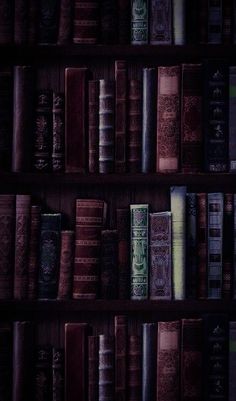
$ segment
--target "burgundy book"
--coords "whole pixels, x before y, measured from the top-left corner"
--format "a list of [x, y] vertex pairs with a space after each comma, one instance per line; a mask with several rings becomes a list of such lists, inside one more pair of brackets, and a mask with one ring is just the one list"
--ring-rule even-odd
[[31, 208], [30, 234], [29, 237], [29, 247], [28, 270], [28, 299], [37, 299], [37, 283], [38, 279], [39, 257], [39, 251], [40, 231], [41, 209], [39, 205], [32, 205]]
[[118, 299], [129, 299], [130, 277], [130, 246], [129, 242], [130, 230], [130, 213], [129, 209], [117, 209], [116, 212], [117, 229], [118, 235]]
[[13, 289], [14, 267], [14, 256], [15, 234], [15, 195], [0, 195], [0, 236], [1, 240], [0, 255], [0, 299], [11, 299], [13, 296]]
[[57, 299], [67, 299], [71, 298], [72, 292], [73, 271], [74, 255], [74, 240], [75, 236], [73, 231], [65, 230], [67, 231], [61, 231], [61, 238], [60, 261], [59, 281], [58, 288], [58, 294]]
[[11, 68], [1, 68], [0, 73], [0, 170], [5, 171], [9, 171], [11, 167], [12, 140], [13, 128], [12, 119], [13, 121], [13, 76]]
[[117, 3], [118, 11], [118, 43], [121, 44], [129, 44], [130, 42], [130, 28], [131, 8], [130, 1], [128, 0], [118, 0], [118, 5]]
[[132, 173], [136, 173], [141, 171], [142, 147], [142, 92], [141, 81], [133, 79], [129, 81], [128, 100], [128, 106], [127, 139], [127, 153], [128, 151], [127, 160], [127, 168], [128, 172]]
[[89, 326], [85, 323], [66, 323], [65, 326], [65, 401], [78, 401], [78, 396], [80, 401], [87, 401], [87, 343], [89, 331]]
[[137, 335], [130, 335], [128, 343], [128, 382], [127, 401], [141, 401], [141, 396], [142, 390], [141, 392], [142, 381], [141, 376], [142, 378], [142, 365], [141, 342], [141, 337]]
[[29, 2], [28, 8], [29, 6], [28, 15], [28, 21], [29, 19], [28, 28], [28, 43], [32, 45], [37, 43], [38, 35], [38, 28], [39, 8], [39, 4], [38, 0], [28, 0]]
[[66, 68], [65, 73], [65, 142], [66, 146], [65, 151], [65, 166], [66, 172], [76, 172], [80, 173], [85, 172], [87, 161], [86, 143], [87, 135], [86, 129], [87, 123], [86, 109], [87, 79], [87, 75], [88, 71], [87, 68]]
[[53, 107], [52, 111], [53, 115], [53, 123], [52, 128], [53, 126], [52, 149], [52, 172], [59, 172], [64, 171], [65, 146], [65, 103], [64, 94], [60, 93], [55, 93], [54, 91], [53, 96]]
[[0, 44], [10, 44], [13, 42], [14, 30], [14, 1], [12, 0], [2, 0], [0, 3]]
[[116, 173], [122, 173], [126, 172], [126, 141], [127, 119], [126, 121], [127, 113], [127, 66], [125, 60], [115, 60], [115, 86], [116, 84], [115, 92], [116, 96], [115, 101], [115, 169]]
[[113, 44], [117, 42], [117, 33], [118, 35], [117, 22], [118, 17], [117, 2], [115, 1], [105, 0], [101, 0], [100, 3], [100, 42], [106, 44]]
[[208, 242], [207, 235], [207, 198], [206, 193], [197, 193], [197, 234], [197, 252], [198, 274], [198, 281], [197, 279], [198, 287], [197, 292], [198, 298], [203, 299], [207, 297], [207, 240]]
[[28, 294], [28, 253], [29, 249], [30, 227], [31, 195], [16, 195], [16, 213], [15, 236], [15, 260], [14, 283], [14, 299], [23, 299], [27, 298]]
[[97, 336], [89, 336], [88, 339], [88, 401], [98, 401], [98, 379], [99, 373], [98, 369], [99, 357], [99, 337]]
[[233, 34], [232, 36], [233, 30], [233, 0], [224, 0], [222, 3], [222, 42], [225, 44], [230, 44], [232, 41]]
[[117, 281], [118, 283], [118, 235], [117, 230], [102, 230], [101, 235], [101, 255], [100, 278], [100, 297], [103, 299], [116, 299], [118, 294]]
[[35, 399], [38, 401], [51, 401], [52, 399], [52, 346], [41, 346], [39, 345], [36, 350], [35, 355], [35, 361], [34, 372], [35, 376], [34, 389]]
[[29, 14], [28, 16], [29, 8], [29, 0], [14, 0], [15, 4], [15, 10], [14, 17], [15, 15], [14, 24], [14, 42], [17, 44], [26, 44], [28, 40], [28, 34]]
[[99, 401], [114, 401], [114, 397], [115, 393], [114, 388], [114, 340], [113, 336], [109, 335], [99, 335], [99, 393]]
[[115, 337], [115, 401], [125, 401], [127, 392], [126, 393], [127, 364], [127, 347], [128, 343], [127, 335], [128, 337], [127, 328], [127, 321], [126, 316], [119, 315], [114, 317]]
[[89, 173], [97, 173], [99, 168], [98, 169], [99, 153], [99, 80], [93, 80], [88, 82], [89, 111], [88, 124], [89, 148]]
[[70, 0], [61, 0], [60, 5], [59, 20], [58, 39], [57, 43], [61, 45], [70, 43], [72, 38], [71, 39], [72, 34], [73, 10], [73, 2]]
[[225, 299], [231, 299], [233, 284], [233, 264], [234, 242], [234, 228], [233, 205], [233, 193], [224, 193], [224, 205], [223, 228], [223, 255], [222, 278], [222, 297]]
[[98, 39], [98, 27], [99, 19], [98, 21], [99, 13], [99, 0], [74, 0], [74, 10], [73, 17], [74, 17], [73, 24], [73, 42], [77, 44], [93, 44], [97, 43]]
[[1, 323], [0, 326], [0, 399], [4, 401], [12, 401], [12, 361], [13, 357], [12, 352], [12, 323]]
[[64, 366], [65, 360], [64, 349], [60, 348], [53, 348], [52, 357], [52, 401], [64, 401]]
[[103, 200], [87, 199], [76, 199], [76, 221], [75, 244], [74, 272], [73, 279], [73, 299], [93, 299], [97, 297], [98, 291], [101, 250], [101, 232], [105, 224], [106, 218], [106, 204]]

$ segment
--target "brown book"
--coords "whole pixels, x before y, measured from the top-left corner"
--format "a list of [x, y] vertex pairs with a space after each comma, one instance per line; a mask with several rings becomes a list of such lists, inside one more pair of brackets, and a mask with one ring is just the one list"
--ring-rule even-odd
[[117, 3], [118, 11], [118, 43], [121, 44], [129, 44], [130, 42], [130, 26], [131, 10], [130, 1], [128, 0], [118, 0], [118, 5]]
[[10, 44], [13, 42], [14, 30], [14, 1], [12, 0], [2, 0], [0, 3], [0, 44]]
[[28, 8], [29, 6], [28, 15], [29, 22], [28, 27], [28, 43], [31, 44], [36, 44], [37, 42], [38, 36], [37, 38], [38, 33], [38, 29], [39, 9], [39, 4], [38, 0], [28, 0], [29, 2]]
[[129, 209], [117, 209], [116, 214], [117, 227], [118, 235], [118, 295], [119, 299], [129, 299], [130, 277], [130, 246], [129, 242], [130, 228], [130, 213]]
[[89, 336], [88, 339], [88, 401], [98, 401], [98, 379], [99, 373], [98, 369], [99, 357], [99, 337], [97, 336]]
[[101, 255], [100, 278], [100, 297], [103, 299], [116, 299], [118, 294], [117, 288], [118, 276], [118, 235], [117, 230], [102, 230], [101, 235]]
[[113, 336], [109, 335], [99, 335], [99, 401], [114, 401], [114, 397], [115, 393], [114, 388], [114, 340]]
[[126, 172], [126, 139], [127, 119], [126, 121], [127, 113], [127, 66], [125, 60], [116, 60], [115, 63], [115, 84], [116, 86], [115, 91], [116, 95], [115, 104], [115, 169], [116, 173], [122, 173]]
[[15, 261], [14, 284], [14, 299], [23, 299], [27, 298], [28, 292], [28, 253], [29, 249], [30, 227], [30, 217], [31, 199], [30, 195], [16, 195], [16, 214], [15, 237]]
[[62, 44], [67, 44], [71, 42], [72, 31], [73, 11], [73, 2], [70, 0], [61, 0], [60, 5], [59, 25], [58, 34], [58, 39], [57, 43], [61, 45]]
[[61, 231], [61, 238], [60, 261], [59, 281], [58, 288], [58, 294], [57, 299], [67, 299], [71, 298], [72, 292], [73, 269], [74, 257], [74, 237], [75, 239], [74, 231]]
[[127, 321], [126, 316], [119, 315], [114, 317], [115, 337], [115, 401], [126, 401], [126, 394], [127, 363]]
[[13, 289], [14, 267], [14, 251], [13, 253], [15, 242], [15, 195], [0, 195], [0, 236], [1, 240], [0, 255], [0, 299], [11, 299], [13, 296]]
[[11, 168], [12, 138], [13, 130], [13, 126], [12, 122], [13, 118], [13, 79], [12, 68], [0, 68], [0, 171], [9, 171]]
[[34, 373], [35, 377], [34, 384], [34, 389], [35, 399], [38, 401], [51, 401], [52, 379], [52, 346], [44, 346], [38, 345], [35, 352]]
[[233, 286], [233, 264], [234, 242], [234, 233], [233, 202], [233, 193], [224, 193], [224, 205], [223, 228], [223, 254], [222, 277], [222, 298], [230, 300], [231, 298]]
[[198, 298], [207, 298], [207, 240], [208, 242], [207, 233], [207, 198], [206, 193], [197, 193], [197, 252], [198, 274], [198, 281], [197, 279], [198, 287]]
[[60, 93], [53, 93], [53, 110], [52, 108], [53, 116], [53, 127], [52, 150], [52, 170], [55, 172], [60, 172], [64, 170], [65, 146], [65, 105], [64, 94]]
[[29, 233], [29, 247], [28, 270], [28, 299], [37, 299], [37, 284], [38, 280], [39, 258], [39, 252], [40, 230], [41, 207], [36, 205], [32, 205], [31, 208], [30, 235]]
[[64, 362], [65, 357], [64, 353], [64, 349], [60, 348], [53, 348], [52, 359], [52, 401], [64, 401]]
[[29, 4], [29, 0], [15, 0], [15, 10], [14, 17], [15, 15], [14, 26], [14, 42], [17, 44], [26, 44], [28, 40], [28, 34], [29, 14], [28, 16], [29, 7], [28, 9]]
[[99, 276], [101, 249], [101, 232], [105, 224], [106, 218], [106, 204], [103, 200], [87, 199], [76, 199], [76, 221], [75, 244], [74, 274], [73, 279], [73, 299], [93, 299], [97, 297], [98, 291]]
[[66, 68], [65, 73], [65, 142], [66, 146], [65, 151], [65, 166], [66, 172], [75, 172], [82, 173], [86, 171], [87, 157], [87, 152], [86, 141], [87, 135], [86, 130], [87, 122], [86, 110], [87, 78], [88, 68]]
[[98, 27], [99, 5], [99, 0], [74, 0], [74, 5], [73, 38], [73, 42], [77, 44], [93, 44], [97, 43], [98, 37]]
[[141, 171], [142, 147], [142, 93], [141, 82], [138, 80], [129, 80], [128, 101], [128, 135], [127, 139], [128, 153], [127, 161], [128, 165], [128, 172], [132, 173], [136, 173]]
[[89, 108], [88, 129], [89, 141], [89, 173], [97, 173], [99, 169], [98, 167], [99, 155], [99, 80], [94, 80], [89, 82], [88, 86]]
[[129, 336], [128, 351], [128, 384], [127, 401], [141, 401], [141, 397], [142, 391], [141, 392], [142, 384], [142, 358], [141, 337], [136, 335]]

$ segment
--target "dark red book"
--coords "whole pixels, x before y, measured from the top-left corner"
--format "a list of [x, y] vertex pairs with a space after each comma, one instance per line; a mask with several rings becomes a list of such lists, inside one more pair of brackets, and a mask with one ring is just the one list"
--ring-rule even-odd
[[55, 93], [54, 91], [53, 96], [53, 107], [52, 111], [53, 115], [52, 130], [53, 128], [52, 147], [52, 172], [59, 172], [64, 171], [65, 151], [65, 103], [64, 94], [60, 93]]
[[128, 343], [128, 388], [127, 397], [128, 401], [141, 401], [141, 397], [142, 391], [141, 392], [142, 384], [142, 352], [141, 337], [137, 335], [130, 335]]
[[0, 44], [10, 44], [13, 42], [14, 32], [14, 1], [12, 0], [2, 0], [0, 4]]
[[13, 360], [12, 343], [13, 345], [12, 332], [12, 323], [1, 323], [0, 326], [0, 399], [4, 401], [12, 401], [12, 372], [13, 366], [12, 364]]
[[130, 244], [129, 238], [130, 228], [129, 230], [130, 224], [130, 213], [129, 209], [117, 209], [116, 214], [117, 227], [118, 237], [118, 295], [119, 299], [129, 299], [130, 291], [129, 292], [130, 286], [130, 267], [129, 262], [130, 264]]
[[67, 44], [71, 42], [72, 38], [72, 32], [73, 12], [73, 2], [70, 0], [61, 0], [60, 5], [59, 20], [58, 39], [57, 43], [61, 45], [62, 44]]
[[75, 238], [74, 231], [61, 231], [60, 264], [59, 279], [58, 290], [58, 294], [57, 299], [66, 299], [71, 298], [72, 292], [73, 271], [74, 257], [74, 252]]
[[141, 82], [138, 80], [129, 80], [128, 98], [128, 102], [127, 109], [128, 107], [127, 138], [127, 168], [128, 172], [132, 173], [136, 173], [141, 171], [142, 147], [142, 93]]
[[88, 339], [88, 401], [98, 401], [98, 381], [99, 373], [98, 369], [99, 357], [99, 337], [97, 336], [89, 336]]
[[60, 348], [53, 348], [52, 359], [52, 401], [64, 401], [64, 372], [65, 356], [64, 349]]
[[97, 43], [98, 37], [99, 15], [99, 0], [74, 0], [74, 11], [73, 15], [74, 19], [73, 22], [73, 42], [83, 44], [93, 44]]
[[127, 387], [126, 382], [128, 370], [127, 369], [127, 348], [128, 344], [127, 322], [126, 316], [119, 315], [114, 317], [115, 337], [115, 400], [120, 401], [125, 401], [127, 393], [126, 389]]
[[224, 204], [223, 227], [223, 254], [222, 277], [222, 297], [225, 299], [231, 299], [232, 292], [233, 286], [233, 264], [234, 242], [234, 228], [233, 205], [233, 193], [224, 193]]
[[115, 83], [116, 87], [115, 92], [116, 96], [115, 101], [115, 169], [116, 173], [124, 173], [126, 170], [126, 141], [127, 119], [127, 66], [125, 60], [116, 60], [115, 63]]
[[13, 118], [13, 76], [11, 68], [1, 68], [0, 73], [0, 170], [5, 171], [9, 171], [11, 167], [12, 151], [12, 144], [13, 126], [12, 122]]
[[197, 252], [198, 274], [198, 281], [197, 279], [198, 287], [197, 293], [199, 298], [207, 298], [207, 240], [208, 242], [207, 233], [207, 198], [206, 193], [197, 193], [197, 221], [196, 219], [197, 227]]
[[97, 173], [99, 169], [98, 163], [99, 161], [99, 80], [89, 81], [88, 88], [89, 106], [88, 125], [89, 147], [89, 173]]
[[100, 278], [100, 297], [103, 299], [116, 299], [118, 294], [117, 282], [118, 280], [118, 235], [117, 230], [102, 230], [101, 235], [101, 255]]
[[15, 15], [14, 25], [14, 42], [17, 44], [26, 44], [28, 41], [28, 35], [29, 15], [28, 16], [29, 8], [29, 0], [14, 0], [15, 4], [15, 10], [14, 17]]
[[37, 283], [38, 279], [39, 261], [39, 253], [40, 231], [41, 211], [41, 207], [36, 205], [32, 205], [31, 208], [30, 234], [29, 237], [29, 247], [28, 270], [28, 299], [37, 299]]
[[131, 9], [131, 5], [129, 0], [118, 0], [117, 9], [118, 7], [118, 43], [121, 44], [129, 44], [130, 42], [130, 27]]
[[39, 345], [35, 352], [35, 358], [34, 375], [35, 373], [34, 390], [35, 398], [39, 401], [52, 401], [52, 346], [41, 346]]
[[113, 401], [115, 396], [114, 381], [114, 340], [113, 336], [109, 335], [99, 335], [99, 394], [99, 401]]

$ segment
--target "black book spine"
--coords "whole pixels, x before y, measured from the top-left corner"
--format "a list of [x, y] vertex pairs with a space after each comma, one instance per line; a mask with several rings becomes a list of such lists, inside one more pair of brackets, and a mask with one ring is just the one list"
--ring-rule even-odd
[[40, 0], [39, 21], [39, 43], [55, 43], [57, 42], [59, 23], [60, 1], [56, 0]]
[[53, 348], [52, 371], [52, 401], [64, 401], [64, 349], [60, 348]]
[[146, 323], [142, 325], [143, 340], [142, 357], [142, 401], [152, 401], [156, 399], [156, 378], [157, 368], [156, 364], [157, 356], [157, 327], [155, 323]]
[[51, 401], [52, 399], [52, 350], [50, 346], [47, 347], [43, 346], [36, 349], [35, 364], [35, 386], [34, 390], [35, 394], [36, 401]]

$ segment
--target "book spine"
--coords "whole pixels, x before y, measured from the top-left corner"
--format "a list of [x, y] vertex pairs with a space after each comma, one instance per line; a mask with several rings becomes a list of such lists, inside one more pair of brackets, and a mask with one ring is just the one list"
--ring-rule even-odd
[[58, 39], [57, 43], [61, 45], [64, 44], [69, 44], [71, 41], [72, 32], [73, 10], [73, 2], [70, 0], [61, 0], [60, 5], [59, 25], [58, 30]]
[[130, 262], [129, 258], [130, 254], [129, 238], [130, 228], [130, 214], [129, 209], [116, 209], [116, 216], [118, 236], [118, 295], [119, 299], [129, 299], [130, 290], [129, 292], [130, 284]]
[[131, 173], [136, 173], [141, 171], [141, 161], [142, 139], [142, 93], [141, 82], [138, 80], [130, 80], [128, 84], [129, 85], [128, 96], [128, 117], [127, 128], [128, 132], [127, 143], [128, 150], [127, 161], [128, 166], [127, 170]]
[[235, 321], [231, 321], [230, 323], [229, 321], [229, 397], [228, 401], [234, 401], [235, 396], [236, 392], [236, 383], [234, 374], [236, 367], [236, 323]]
[[52, 396], [51, 392], [52, 388], [52, 371], [51, 373], [52, 365], [52, 348], [49, 346], [38, 346], [35, 357], [35, 365], [34, 369], [35, 375], [35, 389], [34, 387], [35, 398], [39, 401], [48, 401], [52, 400]]
[[65, 146], [65, 103], [64, 94], [60, 93], [53, 93], [53, 110], [52, 108], [53, 116], [53, 127], [52, 150], [52, 171], [57, 172], [65, 171], [64, 170]]
[[233, 263], [234, 241], [234, 232], [233, 209], [234, 204], [233, 199], [233, 193], [225, 193], [224, 196], [223, 234], [223, 253], [222, 276], [222, 298], [230, 300], [232, 295], [233, 273]]
[[117, 288], [118, 276], [118, 271], [117, 267], [118, 261], [118, 235], [117, 230], [103, 230], [101, 233], [101, 255], [100, 278], [100, 297], [103, 299], [116, 299], [118, 294]]
[[64, 349], [60, 348], [53, 348], [52, 359], [52, 401], [64, 401], [64, 364], [65, 360]]
[[236, 42], [236, 32], [235, 28], [236, 22], [236, 4], [235, 0], [233, 0], [232, 10], [233, 26], [233, 44], [235, 44]]
[[130, 0], [118, 0], [118, 43], [121, 44], [129, 44], [130, 42], [130, 21], [131, 15]]
[[119, 315], [121, 316], [115, 316], [114, 320], [115, 334], [115, 401], [126, 401], [126, 389], [127, 367], [127, 323], [126, 316]]
[[59, 16], [60, 6], [60, 2], [56, 0], [40, 0], [39, 21], [39, 43], [47, 44], [48, 43], [55, 43], [57, 42], [58, 30]]
[[12, 335], [12, 327], [11, 323], [0, 323], [0, 341], [1, 345], [0, 360], [0, 396], [2, 400], [7, 401], [12, 401], [12, 368], [13, 370], [12, 361], [13, 357], [12, 346], [13, 342]]
[[0, 170], [5, 171], [9, 171], [11, 166], [12, 137], [13, 131], [12, 121], [13, 111], [13, 78], [11, 69], [5, 68], [7, 69], [1, 69], [0, 74]]
[[112, 2], [109, 0], [100, 0], [100, 42], [104, 44], [112, 44], [117, 43], [118, 24], [118, 12], [117, 7], [118, 3], [116, 2]]
[[202, 299], [207, 298], [207, 239], [207, 197], [206, 193], [198, 193], [197, 196], [197, 250], [198, 272], [198, 298]]
[[139, 205], [130, 205], [131, 225], [131, 246], [130, 250], [131, 254], [131, 299], [148, 299], [148, 210], [149, 206], [147, 204]]
[[208, 0], [208, 43], [214, 44], [218, 44], [222, 43], [222, 0]]
[[171, 0], [151, 0], [150, 5], [150, 44], [154, 45], [159, 44], [172, 44], [172, 4]]
[[28, 299], [37, 299], [37, 282], [38, 278], [39, 258], [39, 248], [40, 232], [40, 228], [41, 210], [40, 206], [32, 205], [31, 208], [30, 234], [29, 237], [29, 246], [28, 269]]
[[170, 300], [172, 296], [172, 284], [171, 280], [172, 270], [172, 266], [171, 259], [172, 261], [171, 250], [171, 212], [163, 212], [161, 213], [150, 213], [150, 243], [149, 247], [150, 253], [150, 299], [163, 299]]
[[138, 45], [147, 44], [148, 42], [148, 34], [149, 26], [148, 22], [149, 14], [148, 16], [149, 6], [148, 8], [149, 1], [147, 0], [131, 0], [131, 44]]
[[28, 31], [28, 43], [32, 45], [37, 43], [38, 36], [37, 38], [38, 32], [38, 27], [39, 7], [39, 2], [36, 0], [28, 0], [29, 2], [29, 9], [28, 14], [29, 18]]
[[186, 251], [185, 247], [186, 229], [186, 216], [185, 212], [186, 208], [186, 187], [182, 186], [178, 187], [171, 187], [170, 194], [170, 200], [172, 216], [172, 247], [173, 279], [173, 296], [175, 300], [180, 300], [185, 298], [185, 269]]
[[141, 401], [141, 396], [142, 390], [141, 392], [142, 380], [142, 368], [141, 337], [136, 335], [129, 336], [128, 349], [128, 401]]
[[179, 168], [179, 155], [180, 151], [179, 147], [180, 139], [180, 66], [172, 66], [168, 67], [158, 67], [158, 78], [157, 115], [157, 141], [156, 152], [157, 156], [156, 163], [156, 172], [177, 172]]
[[0, 6], [0, 44], [11, 44], [13, 43], [14, 19], [14, 4], [13, 0], [2, 0]]
[[225, 44], [229, 44], [231, 43], [233, 28], [233, 17], [232, 19], [233, 4], [232, 0], [227, 0], [222, 2], [222, 42]]
[[199, 38], [198, 42], [203, 44], [207, 44], [208, 40], [208, 2], [205, 0], [199, 0], [198, 3], [198, 20]]
[[98, 163], [99, 159], [99, 80], [92, 80], [94, 81], [89, 81], [88, 85], [89, 109], [88, 127], [89, 143], [89, 173], [97, 173], [99, 169]]
[[74, 237], [75, 239], [74, 231], [61, 231], [61, 236], [60, 259], [60, 268], [59, 275], [58, 294], [57, 299], [67, 299], [71, 298], [72, 292], [73, 269], [74, 257]]
[[127, 66], [125, 60], [116, 60], [115, 63], [115, 126], [115, 169], [116, 173], [122, 173], [126, 172], [126, 145], [127, 137], [126, 139], [127, 122], [126, 117], [127, 119]]
[[89, 336], [88, 339], [88, 401], [98, 401], [98, 385], [99, 373], [98, 369], [99, 361], [99, 337], [97, 336]]
[[98, 37], [98, 26], [99, 4], [99, 0], [75, 0], [74, 5], [73, 36], [73, 43], [80, 44], [93, 44], [97, 43]]
[[142, 325], [142, 334], [143, 338], [142, 351], [142, 401], [153, 401], [156, 397], [156, 385], [157, 363], [156, 357], [157, 353], [157, 325], [154, 323], [146, 323]]
[[233, 214], [234, 212], [233, 223], [234, 227], [233, 228], [233, 233], [234, 243], [233, 247], [234, 251], [233, 256], [233, 299], [236, 299], [236, 194], [234, 194], [234, 196], [233, 203], [234, 201], [233, 208]]
[[236, 67], [234, 66], [230, 66], [229, 69], [229, 168], [230, 172], [236, 172]]
[[186, 41], [185, 19], [186, 18], [185, 13], [185, 0], [173, 0], [173, 41], [175, 45], [184, 45]]
[[15, 10], [14, 17], [15, 15], [14, 22], [14, 40], [15, 44], [25, 44], [27, 43], [28, 35], [28, 26], [29, 22], [28, 9], [28, 0], [16, 0], [14, 1], [15, 5]]
[[187, 193], [186, 196], [186, 267], [187, 265], [186, 274], [186, 298], [196, 298], [197, 294], [197, 233], [197, 206], [196, 193]]
[[114, 393], [115, 395], [114, 388], [114, 340], [112, 336], [108, 335], [99, 335], [99, 383], [98, 381], [99, 387], [99, 398], [98, 396], [99, 401], [114, 401]]

